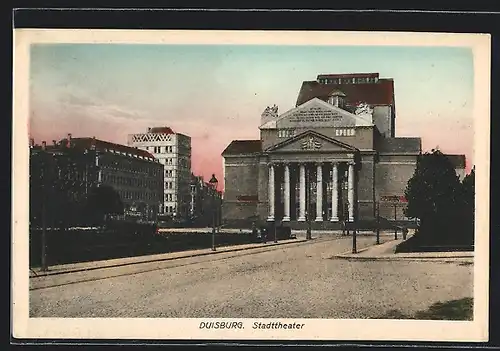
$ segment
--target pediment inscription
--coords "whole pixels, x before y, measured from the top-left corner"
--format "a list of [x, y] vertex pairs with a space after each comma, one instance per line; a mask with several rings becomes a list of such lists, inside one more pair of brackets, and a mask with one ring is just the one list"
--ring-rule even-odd
[[336, 111], [328, 110], [318, 107], [313, 107], [301, 110], [293, 112], [288, 118], [288, 121], [294, 123], [300, 123], [329, 122], [338, 121], [342, 119], [342, 115]]

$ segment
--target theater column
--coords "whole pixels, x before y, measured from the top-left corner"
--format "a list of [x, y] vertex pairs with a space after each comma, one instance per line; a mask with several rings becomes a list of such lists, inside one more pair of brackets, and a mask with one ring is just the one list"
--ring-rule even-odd
[[300, 201], [299, 216], [298, 221], [302, 222], [306, 220], [305, 216], [306, 194], [305, 164], [301, 163], [299, 167], [300, 171], [299, 170], [300, 178], [300, 189], [299, 193]]
[[275, 178], [274, 165], [271, 163], [269, 163], [269, 167], [268, 186], [268, 192], [269, 212], [268, 221], [274, 221], [275, 207]]
[[320, 222], [318, 221], [323, 221], [323, 213], [322, 206], [323, 202], [322, 191], [322, 165], [321, 163], [317, 163], [317, 167], [316, 194], [316, 217], [315, 221]]
[[334, 222], [335, 222], [339, 220], [338, 215], [338, 167], [337, 163], [332, 163], [332, 216], [330, 220]]
[[285, 184], [284, 199], [284, 214], [283, 221], [290, 221], [290, 170], [289, 166], [290, 167], [288, 163], [285, 163], [284, 168], [284, 180]]
[[348, 171], [348, 193], [349, 211], [348, 213], [349, 217], [349, 221], [353, 221], [354, 219], [354, 205], [355, 207], [354, 200], [354, 163], [350, 161]]

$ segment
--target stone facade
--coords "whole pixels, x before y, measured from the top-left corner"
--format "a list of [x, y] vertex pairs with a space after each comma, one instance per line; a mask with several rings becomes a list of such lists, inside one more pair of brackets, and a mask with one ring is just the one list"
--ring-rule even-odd
[[[374, 221], [379, 210], [380, 215], [390, 220], [407, 220], [404, 216], [404, 191], [408, 181], [413, 175], [421, 148], [421, 138], [395, 137], [395, 114], [394, 97], [392, 80], [378, 79], [378, 74], [370, 74], [363, 78], [360, 74], [351, 76], [327, 75], [318, 76], [317, 83], [304, 82], [295, 108], [280, 114], [276, 106], [268, 107], [261, 117], [260, 140], [233, 141], [222, 153], [224, 160], [224, 198], [223, 219], [227, 225], [249, 223], [254, 220], [284, 223], [293, 227], [300, 227], [306, 222], [314, 222], [317, 227], [337, 227], [341, 221]], [[459, 159], [455, 161], [457, 168], [465, 168], [465, 159], [462, 165], [458, 154]], [[359, 101], [360, 95], [370, 101]], [[355, 82], [361, 82], [357, 88]]]
[[66, 184], [67, 191], [78, 195], [79, 201], [84, 202], [93, 187], [107, 186], [111, 187], [116, 191], [124, 205], [124, 214], [150, 220], [156, 219], [163, 200], [163, 168], [159, 161], [146, 151], [94, 138], [86, 137], [75, 138], [69, 133], [68, 137], [48, 146], [44, 142], [41, 148], [33, 145], [30, 149], [32, 158], [42, 150], [47, 154], [52, 155], [50, 167], [55, 176], [55, 184]]

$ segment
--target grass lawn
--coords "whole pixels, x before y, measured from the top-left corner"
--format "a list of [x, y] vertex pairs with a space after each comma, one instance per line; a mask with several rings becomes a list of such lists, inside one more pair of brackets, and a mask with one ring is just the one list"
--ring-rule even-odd
[[427, 310], [419, 311], [411, 316], [406, 315], [397, 310], [393, 310], [382, 316], [381, 319], [407, 319], [430, 320], [473, 320], [473, 298], [466, 298], [462, 299], [436, 303], [430, 306]]

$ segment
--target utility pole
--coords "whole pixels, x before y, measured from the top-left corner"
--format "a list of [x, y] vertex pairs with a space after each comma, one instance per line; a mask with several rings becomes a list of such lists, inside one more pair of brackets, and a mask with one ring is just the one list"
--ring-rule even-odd
[[395, 236], [395, 240], [397, 240], [397, 227], [396, 223], [397, 217], [397, 205], [398, 204], [394, 203], [394, 227], [395, 233], [394, 231]]
[[48, 270], [46, 250], [46, 204], [45, 187], [46, 186], [42, 185], [42, 226], [41, 247], [41, 270], [45, 272], [46, 271]]
[[214, 174], [213, 173], [212, 177], [209, 182], [211, 185], [212, 196], [213, 216], [212, 240], [212, 251], [216, 251], [215, 241], [216, 225], [216, 219], [219, 202], [217, 201], [218, 193], [217, 189], [218, 181]]
[[278, 242], [277, 237], [277, 231], [275, 219], [272, 223], [274, 234], [274, 243], [277, 243]]
[[312, 227], [311, 218], [311, 174], [310, 176], [311, 170], [307, 170], [307, 197], [306, 195], [307, 203], [307, 222], [306, 240], [310, 240], [312, 238], [311, 229], [312, 231], [311, 225]]
[[357, 236], [356, 223], [356, 219], [354, 219], [353, 237], [353, 242], [352, 253], [355, 254], [357, 253]]
[[376, 212], [377, 216], [376, 221], [376, 244], [379, 245], [380, 243], [380, 202], [377, 202]]
[[47, 184], [46, 179], [48, 171], [47, 170], [47, 165], [48, 159], [45, 147], [46, 147], [45, 140], [42, 143], [42, 151], [40, 155], [42, 158], [41, 166], [42, 176], [42, 182], [41, 186], [42, 190], [42, 223], [41, 246], [41, 270], [45, 272], [48, 270], [47, 260], [46, 243], [47, 239], [46, 234], [47, 227], [46, 214], [46, 203], [47, 199], [46, 192], [46, 188]]
[[217, 205], [215, 199], [215, 194], [213, 194], [213, 204], [216, 206], [213, 206], [213, 217], [212, 236], [212, 251], [216, 251], [215, 241], [216, 227], [216, 217]]

